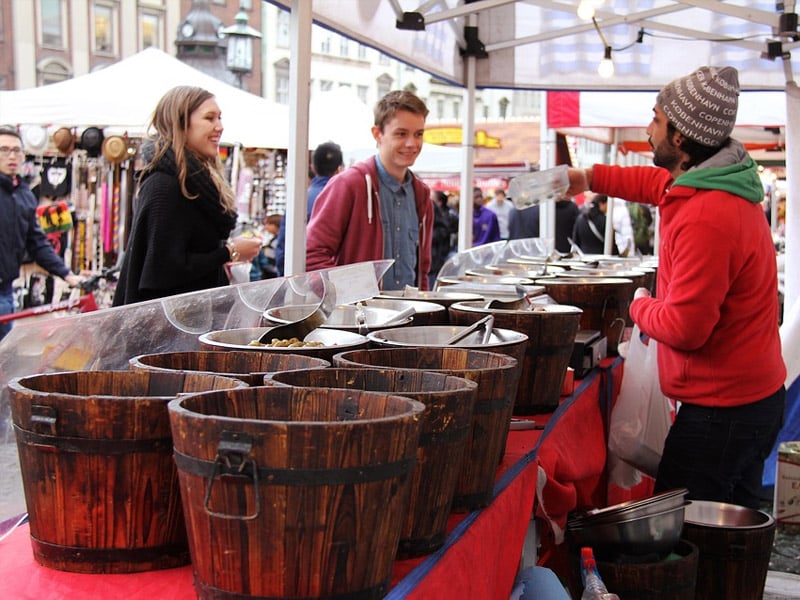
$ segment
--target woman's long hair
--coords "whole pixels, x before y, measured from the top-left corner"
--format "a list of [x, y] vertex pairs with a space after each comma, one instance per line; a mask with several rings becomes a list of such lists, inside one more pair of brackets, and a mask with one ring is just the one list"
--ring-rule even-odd
[[[155, 151], [153, 157], [143, 169], [143, 174], [151, 170], [171, 147], [174, 152], [181, 192], [188, 198], [197, 198], [188, 192], [186, 182], [188, 172], [187, 149], [186, 144], [191, 115], [203, 102], [215, 96], [210, 92], [202, 88], [190, 86], [177, 86], [169, 91], [159, 100], [150, 122], [151, 137]], [[191, 156], [207, 168], [213, 182], [220, 194], [221, 203], [227, 212], [235, 213], [235, 195], [230, 185], [225, 178], [222, 163], [218, 156], [213, 159], [192, 154]]]

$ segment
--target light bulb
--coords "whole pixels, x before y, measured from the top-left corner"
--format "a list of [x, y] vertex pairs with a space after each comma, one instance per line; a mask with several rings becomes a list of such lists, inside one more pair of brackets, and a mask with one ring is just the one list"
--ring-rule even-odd
[[613, 61], [611, 57], [611, 50], [612, 50], [610, 46], [606, 46], [603, 59], [600, 63], [598, 67], [598, 73], [600, 77], [605, 78], [609, 78], [613, 76], [615, 70]]
[[586, 21], [590, 21], [595, 15], [595, 8], [594, 4], [592, 0], [581, 0], [578, 6], [577, 11], [577, 15], [579, 19]]

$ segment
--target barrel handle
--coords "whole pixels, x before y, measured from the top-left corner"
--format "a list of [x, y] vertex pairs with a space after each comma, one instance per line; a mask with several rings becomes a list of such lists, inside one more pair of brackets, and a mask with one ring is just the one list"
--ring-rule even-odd
[[50, 434], [55, 436], [57, 433], [56, 429], [57, 415], [56, 409], [51, 406], [33, 404], [35, 405], [31, 405], [31, 419], [32, 429], [36, 430], [37, 426], [48, 429]]
[[[256, 519], [260, 513], [259, 469], [255, 459], [249, 456], [252, 445], [252, 437], [246, 434], [236, 432], [222, 431], [214, 463], [214, 469], [208, 483], [204, 501], [204, 508], [208, 515], [223, 519], [248, 521]], [[238, 515], [224, 513], [212, 510], [210, 506], [210, 500], [215, 480], [225, 475], [239, 476], [252, 479], [253, 483], [255, 500], [254, 512], [250, 514]]]
[[626, 323], [625, 319], [621, 318], [622, 317], [617, 317], [612, 321], [611, 326], [612, 327], [619, 322], [620, 326], [620, 330], [619, 334], [617, 338], [617, 345], [619, 346], [623, 341], [624, 336], [625, 332]]

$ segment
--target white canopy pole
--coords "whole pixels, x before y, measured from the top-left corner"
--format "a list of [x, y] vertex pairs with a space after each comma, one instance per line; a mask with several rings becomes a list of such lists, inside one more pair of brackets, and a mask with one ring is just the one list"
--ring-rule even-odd
[[[459, 253], [472, 248], [473, 197], [472, 193], [473, 183], [475, 100], [476, 70], [476, 56], [467, 56], [465, 62], [466, 76], [466, 84], [463, 95], [464, 103], [462, 135], [463, 150], [460, 188], [461, 192], [459, 211], [458, 244]], [[470, 14], [468, 18], [469, 26], [475, 27], [477, 23], [477, 18], [476, 14]]]
[[[792, 135], [786, 135], [786, 214], [785, 221], [784, 314], [788, 313], [800, 296], [800, 272], [795, 261], [800, 254], [800, 194], [797, 187], [800, 183], [800, 150], [795, 143]], [[786, 132], [800, 132], [800, 89], [795, 81], [787, 81], [786, 90], [787, 113], [786, 118]]]
[[[604, 236], [604, 254], [609, 255], [613, 254], [614, 234], [614, 214], [616, 198], [608, 198], [607, 207]], [[618, 128], [613, 128], [613, 138], [610, 150], [610, 157], [609, 164], [614, 165], [618, 164], [618, 155], [619, 133]]]
[[312, 11], [311, 3], [303, 0], [293, 0], [290, 21], [290, 50], [292, 59], [290, 63], [290, 104], [289, 117], [290, 135], [287, 160], [287, 187], [286, 236], [285, 275], [299, 274], [305, 272], [305, 235], [308, 174], [308, 156], [309, 120]]

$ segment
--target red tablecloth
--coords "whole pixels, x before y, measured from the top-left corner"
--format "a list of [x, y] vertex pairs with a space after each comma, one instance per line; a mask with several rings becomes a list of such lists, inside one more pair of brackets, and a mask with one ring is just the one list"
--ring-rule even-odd
[[[546, 426], [544, 430], [511, 431], [495, 488], [495, 495], [489, 507], [468, 514], [451, 516], [445, 547], [427, 557], [396, 562], [388, 599], [448, 600], [455, 598], [506, 599], [510, 596], [539, 485], [537, 512], [545, 525], [563, 526], [568, 512], [585, 502], [603, 503], [605, 494], [605, 423], [607, 409], [618, 385], [619, 361], [609, 362], [578, 383], [575, 393], [565, 399], [553, 415], [532, 417]], [[22, 526], [0, 544], [0, 578], [3, 597], [18, 600], [60, 600], [105, 598], [190, 600], [195, 598], [190, 567], [123, 575], [94, 575], [63, 572], [40, 566], [33, 558], [27, 526]], [[548, 554], [554, 545], [554, 530], [545, 526], [543, 551]]]

